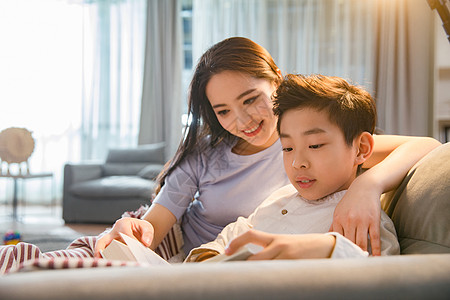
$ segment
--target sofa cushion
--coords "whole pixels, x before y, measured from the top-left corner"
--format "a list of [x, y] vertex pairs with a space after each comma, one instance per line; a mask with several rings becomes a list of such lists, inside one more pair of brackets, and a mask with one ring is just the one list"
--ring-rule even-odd
[[450, 253], [450, 160], [450, 142], [435, 149], [422, 159], [416, 167], [412, 168], [398, 188], [394, 191], [383, 196], [382, 201], [382, 207], [392, 219], [396, 228], [401, 248], [401, 254], [436, 253]]
[[136, 175], [146, 179], [153, 180], [156, 178], [164, 167], [162, 164], [152, 164], [145, 167], [140, 171]]
[[111, 199], [119, 197], [121, 198], [126, 197], [142, 197], [150, 199], [152, 194], [155, 183], [154, 181], [149, 180], [136, 176], [107, 176], [99, 179], [76, 183], [70, 187], [70, 192], [78, 196], [85, 197], [110, 197]]

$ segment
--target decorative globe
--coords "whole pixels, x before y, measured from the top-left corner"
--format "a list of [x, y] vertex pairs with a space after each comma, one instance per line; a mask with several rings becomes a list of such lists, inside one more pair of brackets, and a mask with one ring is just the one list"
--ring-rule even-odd
[[0, 159], [8, 163], [8, 164], [15, 163], [19, 163], [26, 162], [33, 152], [35, 146], [35, 142], [30, 131], [24, 128], [11, 127], [4, 130], [0, 132]]

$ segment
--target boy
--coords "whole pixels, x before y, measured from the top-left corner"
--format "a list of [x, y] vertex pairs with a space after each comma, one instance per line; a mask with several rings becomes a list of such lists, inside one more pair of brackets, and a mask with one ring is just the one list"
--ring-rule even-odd
[[[270, 196], [247, 218], [240, 217], [237, 221], [227, 226], [215, 240], [191, 251], [186, 261], [201, 261], [224, 252], [230, 241], [242, 234], [239, 238], [231, 243], [226, 254], [230, 254], [245, 243], [251, 242], [263, 245], [265, 249], [251, 258], [256, 259], [279, 258], [308, 258], [365, 257], [369, 254], [338, 233], [327, 233], [332, 221], [334, 209], [360, 170], [361, 166], [372, 153], [373, 145], [373, 135], [376, 119], [376, 111], [373, 99], [367, 92], [349, 84], [339, 77], [287, 75], [276, 92], [274, 103], [274, 112], [278, 117], [277, 127], [283, 149], [284, 167], [291, 184], [278, 190]], [[380, 233], [381, 237], [382, 255], [399, 254], [399, 247], [393, 223], [386, 214], [382, 212]], [[274, 243], [277, 239], [285, 242]]]

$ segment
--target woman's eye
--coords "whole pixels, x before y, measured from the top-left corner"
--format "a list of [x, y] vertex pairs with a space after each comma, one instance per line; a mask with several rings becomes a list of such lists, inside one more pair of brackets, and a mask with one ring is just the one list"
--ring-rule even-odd
[[310, 145], [309, 148], [314, 149], [318, 149], [322, 147], [324, 145], [322, 144], [318, 144], [314, 145]]
[[245, 106], [246, 105], [253, 103], [257, 98], [258, 97], [254, 97], [252, 98], [247, 99], [243, 102]]
[[220, 111], [219, 111], [215, 114], [222, 116], [226, 115], [229, 111], [230, 110], [222, 110]]
[[285, 152], [289, 152], [293, 150], [292, 148], [288, 147], [284, 148], [282, 148], [282, 151]]

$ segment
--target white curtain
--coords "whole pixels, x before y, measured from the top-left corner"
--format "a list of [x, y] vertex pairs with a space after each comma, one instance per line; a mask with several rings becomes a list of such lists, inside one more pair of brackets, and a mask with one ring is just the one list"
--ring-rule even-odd
[[[10, 127], [24, 127], [32, 131], [36, 144], [30, 160], [31, 173], [50, 172], [54, 174], [54, 185], [47, 179], [36, 179], [24, 181], [19, 186], [19, 200], [25, 199], [27, 204], [32, 203], [50, 204], [52, 196], [61, 199], [64, 163], [90, 159], [104, 160], [108, 147], [137, 145], [146, 29], [146, 0], [0, 0], [0, 35], [2, 42], [0, 49], [0, 101], [3, 113], [0, 119], [0, 130]], [[0, 198], [6, 203], [12, 200], [12, 181], [3, 178], [0, 182]], [[18, 172], [14, 165], [12, 172]]]
[[[50, 204], [53, 197], [60, 198], [62, 189], [62, 171], [65, 162], [80, 160], [81, 76], [82, 6], [60, 0], [0, 0], [0, 101], [1, 107], [0, 130], [10, 127], [23, 127], [31, 131], [36, 145], [30, 159], [30, 173], [53, 172], [53, 182], [48, 178], [19, 181], [18, 191], [19, 201], [25, 200], [26, 204], [35, 203]], [[12, 179], [0, 178], [0, 199], [10, 205], [13, 195]], [[17, 165], [12, 165], [12, 173], [18, 173]], [[7, 213], [11, 212], [8, 204]]]
[[225, 38], [233, 36], [245, 36], [264, 46], [272, 55], [283, 74], [290, 73], [299, 73], [306, 74], [317, 73], [340, 76], [344, 77], [372, 91], [373, 87], [374, 45], [374, 17], [373, 13], [376, 0], [246, 0], [193, 0], [193, 54], [195, 62], [206, 49], [215, 43]]
[[378, 109], [378, 127], [386, 134], [421, 135], [431, 135], [430, 122], [432, 115], [432, 85], [433, 41], [432, 12], [426, 0], [248, 0], [193, 0], [193, 44], [194, 62], [211, 45], [227, 37], [234, 36], [246, 36], [264, 46], [272, 55], [283, 73], [319, 73], [344, 77], [365, 88], [375, 96]]
[[375, 72], [377, 105], [379, 126], [387, 133], [394, 134], [431, 136], [432, 105], [433, 77], [432, 71], [433, 57], [433, 13], [426, 1], [418, 0], [378, 0], [377, 5], [377, 20], [376, 65]]
[[145, 44], [146, 0], [85, 0], [83, 5], [84, 11], [83, 24], [83, 108], [81, 129], [82, 133], [81, 159], [104, 159], [109, 148], [120, 147], [136, 146], [138, 140], [140, 105], [142, 90], [142, 82]]
[[180, 13], [181, 9], [181, 0], [148, 0], [147, 15], [147, 27], [144, 77], [139, 136], [139, 144], [166, 142], [166, 155], [169, 159], [174, 153], [179, 143], [182, 131], [181, 116], [183, 104], [181, 75], [183, 70], [182, 30]]

